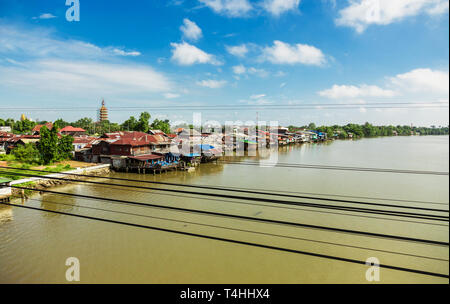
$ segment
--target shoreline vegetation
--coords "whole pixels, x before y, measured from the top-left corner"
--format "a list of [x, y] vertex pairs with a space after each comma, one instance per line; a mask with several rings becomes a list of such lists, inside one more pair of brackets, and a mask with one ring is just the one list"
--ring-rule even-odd
[[[58, 134], [58, 130], [67, 126], [71, 125], [85, 129], [89, 135], [99, 136], [99, 133], [92, 133], [98, 131], [104, 133], [122, 131], [132, 131], [147, 132], [152, 129], [157, 129], [167, 133], [174, 129], [168, 120], [161, 120], [155, 119], [150, 125], [149, 121], [151, 117], [148, 112], [142, 112], [138, 120], [132, 116], [122, 124], [112, 123], [108, 121], [96, 122], [89, 118], [82, 118], [72, 124], [61, 119], [56, 120], [53, 124], [53, 128], [49, 129], [44, 125], [40, 130], [40, 137], [37, 144], [31, 143], [20, 145], [12, 150], [10, 154], [0, 154], [0, 165], [12, 168], [7, 172], [0, 172], [0, 176], [15, 180], [27, 177], [19, 174], [28, 172], [22, 169], [37, 169], [56, 173], [74, 169], [70, 162], [77, 163], [76, 167], [94, 166], [94, 163], [74, 162], [72, 158], [74, 136]], [[354, 124], [326, 126], [317, 126], [313, 123], [303, 126], [296, 126], [290, 125], [287, 129], [292, 133], [304, 130], [314, 131], [324, 133], [328, 140], [369, 138], [385, 136], [437, 135], [449, 135], [449, 127], [438, 126], [422, 127], [393, 125], [381, 126], [376, 126], [367, 122], [363, 124]], [[37, 123], [27, 119], [16, 121], [9, 118], [5, 120], [0, 118], [0, 126], [10, 126], [13, 133], [29, 134]], [[36, 175], [45, 175], [49, 172], [32, 172]], [[175, 126], [194, 129], [193, 125]], [[38, 123], [45, 124], [46, 120]], [[205, 131], [200, 127], [200, 132]], [[16, 168], [23, 170], [14, 170]]]
[[367, 122], [364, 124], [356, 124], [350, 123], [346, 125], [319, 126], [317, 127], [313, 122], [308, 125], [299, 127], [291, 125], [288, 128], [290, 132], [295, 132], [304, 129], [312, 130], [326, 133], [328, 138], [337, 138], [341, 139], [370, 137], [391, 136], [400, 136], [423, 135], [449, 135], [449, 126], [439, 126], [421, 127], [402, 125], [404, 126], [399, 125], [395, 126], [391, 125], [385, 125], [377, 126]]
[[[334, 134], [339, 134], [339, 138], [348, 138], [348, 134], [353, 134], [357, 137], [392, 136], [397, 135], [407, 136], [410, 135], [449, 135], [449, 126], [434, 126], [424, 127], [408, 125], [375, 125], [368, 122], [362, 124], [357, 124], [351, 123], [344, 125], [318, 126], [314, 123], [302, 126], [289, 125], [288, 128], [291, 133], [302, 129], [322, 132], [327, 133], [328, 137], [332, 138]], [[88, 135], [92, 135], [122, 131], [137, 131], [145, 133], [152, 129], [160, 130], [168, 135], [172, 130], [180, 127], [194, 129], [193, 124], [171, 125], [169, 120], [164, 120], [154, 119], [150, 124], [151, 115], [147, 112], [142, 112], [137, 120], [133, 115], [121, 124], [107, 120], [96, 122], [92, 119], [87, 117], [78, 120], [74, 122], [68, 122], [58, 118], [53, 124], [60, 129], [69, 126], [85, 129]], [[47, 120], [36, 122], [26, 119], [16, 121], [11, 118], [4, 119], [0, 118], [0, 127], [11, 127], [12, 133], [17, 134], [29, 134], [36, 125], [49, 123]], [[198, 131], [202, 131], [201, 127]]]

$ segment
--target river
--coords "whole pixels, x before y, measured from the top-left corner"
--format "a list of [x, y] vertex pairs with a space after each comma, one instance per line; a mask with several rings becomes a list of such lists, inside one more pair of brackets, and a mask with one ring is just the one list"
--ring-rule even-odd
[[[80, 283], [367, 283], [366, 274], [368, 266], [325, 258], [279, 251], [109, 223], [15, 207], [0, 207], [0, 283], [66, 283], [66, 258], [75, 256], [80, 262]], [[449, 247], [274, 224], [127, 205], [51, 194], [37, 195], [22, 203], [28, 206], [196, 233], [364, 261], [371, 256], [377, 258], [381, 264], [448, 274]], [[233, 164], [201, 164], [195, 172], [169, 172], [161, 175], [112, 173], [113, 177], [165, 182], [247, 188], [284, 193], [283, 191], [320, 194], [324, 197], [340, 198], [351, 195], [353, 200], [448, 210], [449, 196], [449, 175], [389, 173], [277, 167], [273, 168]], [[254, 217], [389, 234], [448, 242], [449, 236], [448, 222], [306, 207], [290, 206], [252, 201], [202, 197], [161, 191], [102, 186], [79, 183], [52, 188], [57, 191], [196, 209]], [[338, 141], [321, 144], [292, 145], [279, 148], [278, 163], [382, 168], [449, 172], [449, 136], [410, 136]], [[448, 279], [396, 270], [380, 268], [380, 283], [448, 283]], [[121, 214], [95, 209], [87, 209], [82, 206], [126, 212]], [[140, 184], [145, 186], [164, 187], [160, 185]], [[294, 199], [300, 201], [318, 202], [304, 199]], [[101, 182], [119, 182], [107, 179]]]

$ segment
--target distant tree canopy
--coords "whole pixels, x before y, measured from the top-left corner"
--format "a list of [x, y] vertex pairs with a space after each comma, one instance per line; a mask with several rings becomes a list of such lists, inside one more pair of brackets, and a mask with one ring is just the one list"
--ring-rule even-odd
[[122, 130], [133, 131], [148, 132], [149, 128], [149, 121], [151, 117], [151, 115], [147, 112], [141, 112], [140, 116], [138, 121], [134, 116], [132, 116], [127, 120], [123, 123], [121, 124], [121, 128]]
[[394, 126], [390, 125], [386, 126], [375, 126], [367, 122], [363, 125], [357, 124], [349, 124], [341, 126], [337, 125], [329, 126], [322, 126], [316, 127], [314, 123], [300, 127], [290, 126], [289, 129], [294, 131], [301, 129], [315, 130], [321, 132], [327, 133], [328, 138], [334, 137], [343, 139], [348, 138], [351, 133], [353, 137], [365, 137], [386, 136], [401, 135], [399, 136], [418, 135], [449, 135], [449, 127], [438, 127], [433, 126], [429, 127], [413, 127], [405, 125], [406, 126]]
[[169, 120], [163, 120], [155, 119], [150, 126], [151, 129], [155, 129], [160, 130], [167, 134], [170, 133], [170, 125]]
[[144, 133], [148, 132], [149, 128], [149, 121], [151, 117], [151, 115], [147, 112], [146, 112], [141, 113], [141, 114], [135, 131], [146, 132]]
[[[307, 125], [298, 127], [293, 125], [289, 125], [289, 131], [294, 132], [300, 129], [315, 130], [327, 133], [328, 137], [343, 138], [348, 138], [350, 134], [354, 137], [364, 137], [385, 136], [400, 135], [405, 136], [413, 134], [428, 135], [449, 135], [449, 126], [413, 127], [406, 125], [402, 126], [400, 125], [394, 126], [390, 125], [378, 126], [373, 125], [367, 122], [363, 125], [350, 123], [345, 125], [317, 126], [313, 121]], [[159, 129], [166, 133], [170, 133], [170, 124], [169, 120], [162, 120], [156, 119], [150, 124], [151, 115], [147, 112], [142, 112], [137, 120], [134, 116], [131, 116], [121, 124], [115, 123], [108, 121], [96, 122], [91, 118], [85, 117], [71, 123], [58, 118], [53, 124], [59, 129], [69, 125], [82, 128], [89, 134], [101, 134], [110, 132], [125, 131], [135, 131], [148, 132], [149, 129]], [[36, 123], [30, 120], [16, 121], [11, 118], [6, 119], [0, 119], [0, 126], [10, 126], [14, 133], [26, 134], [30, 134]], [[176, 127], [193, 128], [192, 125], [182, 124]], [[47, 121], [40, 121], [39, 124], [43, 124]]]
[[29, 133], [33, 129], [36, 124], [36, 123], [27, 119], [21, 121], [20, 120], [15, 122], [12, 127], [13, 130], [18, 133]]
[[134, 116], [131, 116], [129, 119], [124, 122], [121, 126], [122, 130], [130, 131], [134, 131], [137, 127], [138, 122]]
[[54, 121], [53, 125], [59, 129], [61, 129], [65, 127], [70, 125], [70, 123], [60, 118], [55, 121]]

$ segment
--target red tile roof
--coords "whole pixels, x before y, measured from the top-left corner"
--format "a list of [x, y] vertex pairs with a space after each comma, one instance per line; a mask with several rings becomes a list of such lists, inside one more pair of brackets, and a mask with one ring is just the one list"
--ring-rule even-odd
[[[32, 132], [39, 132], [40, 130], [44, 125], [36, 125], [32, 130]], [[49, 130], [53, 128], [53, 123], [49, 122], [45, 124], [45, 125]]]
[[83, 130], [85, 129], [69, 126], [67, 126], [63, 128], [59, 131], [62, 132], [86, 132], [86, 130]]

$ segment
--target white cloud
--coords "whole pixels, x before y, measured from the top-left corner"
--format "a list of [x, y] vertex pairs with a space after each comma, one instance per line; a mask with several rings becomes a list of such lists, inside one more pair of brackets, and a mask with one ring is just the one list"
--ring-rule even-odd
[[33, 17], [32, 19], [51, 19], [56, 18], [56, 16], [50, 13], [45, 13], [41, 14], [41, 15], [37, 17]]
[[172, 99], [180, 97], [180, 95], [175, 93], [167, 93], [163, 94], [165, 98], [170, 99]]
[[227, 82], [228, 81], [222, 80], [201, 80], [203, 81], [199, 81], [196, 83], [200, 86], [211, 88], [220, 88], [224, 86]]
[[138, 56], [141, 54], [136, 51], [127, 51], [122, 48], [114, 47], [110, 46], [106, 47], [100, 47], [88, 42], [77, 40], [67, 40], [55, 38], [53, 32], [43, 27], [31, 28], [22, 28], [0, 24], [0, 54], [4, 53], [9, 54], [14, 54], [14, 56], [24, 56], [30, 58], [44, 58], [49, 57], [68, 58], [72, 60], [77, 59], [95, 59], [100, 58], [105, 59], [116, 56]]
[[202, 30], [198, 27], [196, 23], [186, 18], [183, 21], [183, 25], [179, 27], [182, 32], [184, 37], [191, 40], [195, 41], [201, 38], [202, 36]]
[[404, 19], [406, 17], [422, 14], [435, 15], [448, 12], [449, 6], [449, 0], [358, 0], [356, 1], [351, 1], [349, 6], [339, 11], [339, 17], [336, 21], [337, 25], [353, 27], [357, 32], [362, 33], [370, 24], [385, 25]]
[[389, 78], [393, 86], [395, 86], [403, 90], [414, 92], [427, 92], [431, 93], [436, 94], [448, 95], [449, 91], [449, 72], [447, 71], [433, 70], [425, 68], [420, 69], [415, 69], [409, 72], [403, 74], [399, 74], [394, 77]]
[[299, 6], [300, 0], [264, 0], [263, 5], [264, 9], [274, 16], [278, 16], [285, 12], [292, 10], [296, 10]]
[[276, 40], [273, 46], [264, 48], [263, 53], [261, 59], [277, 64], [296, 64], [315, 65], [319, 66], [325, 64], [326, 60], [324, 55], [321, 50], [313, 46], [308, 45], [304, 44], [298, 44], [292, 45]]
[[239, 75], [240, 74], [244, 74], [246, 73], [246, 69], [245, 66], [241, 65], [236, 65], [238, 66], [233, 66], [232, 68], [234, 73]]
[[347, 85], [333, 85], [332, 88], [325, 90], [319, 92], [319, 95], [325, 97], [334, 99], [343, 98], [350, 98], [373, 97], [392, 97], [396, 95], [395, 91], [390, 90], [386, 90], [374, 85], [363, 85], [359, 86]]
[[154, 92], [168, 92], [173, 85], [166, 76], [149, 66], [122, 60], [118, 64], [116, 56], [137, 56], [141, 54], [136, 51], [129, 51], [116, 47], [100, 47], [90, 43], [78, 40], [68, 40], [57, 38], [55, 33], [43, 27], [24, 28], [2, 24], [0, 22], [0, 57], [8, 58], [7, 64], [0, 63], [0, 86], [11, 95], [17, 95], [26, 92], [31, 92], [42, 98], [55, 97], [54, 93], [59, 93], [63, 96], [73, 97], [100, 96], [106, 94], [146, 94]]
[[91, 92], [100, 96], [102, 92], [115, 92], [119, 93], [132, 92], [162, 92], [170, 90], [172, 86], [167, 78], [162, 74], [157, 72], [151, 68], [146, 66], [119, 64], [103, 63], [88, 61], [73, 61], [54, 59], [48, 59], [30, 62], [26, 62], [25, 67], [4, 67], [0, 66], [0, 81], [4, 86], [22, 88], [29, 90], [42, 90], [48, 92], [54, 91], [75, 93], [84, 92]]
[[185, 42], [180, 43], [171, 43], [172, 48], [172, 57], [171, 59], [181, 65], [191, 65], [199, 63], [202, 64], [209, 64], [218, 65], [223, 64], [217, 60], [213, 55], [209, 54], [194, 46]]
[[260, 77], [267, 77], [269, 74], [270, 73], [265, 70], [252, 67], [246, 68], [243, 64], [235, 66], [232, 67], [233, 71], [233, 73], [238, 75], [249, 74], [256, 75]]
[[[247, 99], [239, 100], [240, 103], [243, 103], [251, 105], [262, 105], [273, 104], [274, 102], [270, 100], [268, 100], [264, 98], [266, 96], [263, 94], [259, 95], [254, 95], [250, 96], [250, 99]], [[252, 98], [253, 97], [255, 98]]]
[[227, 52], [235, 56], [240, 57], [246, 57], [244, 56], [248, 53], [248, 49], [246, 45], [244, 44], [236, 46], [226, 46], [226, 48]]
[[260, 77], [266, 77], [270, 74], [265, 70], [263, 69], [259, 69], [252, 67], [251, 67], [247, 69], [247, 72], [250, 74], [252, 74], [256, 75]]
[[251, 99], [260, 99], [266, 96], [266, 94], [253, 94], [255, 95], [251, 95], [250, 98]]
[[231, 17], [237, 17], [246, 16], [253, 8], [248, 0], [199, 0], [199, 2], [205, 5], [211, 9], [215, 12], [221, 14]]
[[448, 100], [449, 88], [449, 72], [446, 71], [423, 68], [421, 69], [415, 69], [406, 73], [400, 74], [393, 77], [386, 77], [386, 83], [385, 88], [373, 85], [362, 85], [358, 86], [350, 85], [334, 85], [329, 89], [317, 92], [321, 96], [334, 99], [376, 98], [390, 98], [400, 96], [404, 99], [420, 101], [429, 101]]
[[141, 54], [140, 52], [136, 51], [126, 51], [121, 49], [115, 48], [113, 48], [112, 51], [115, 54], [121, 56], [131, 56], [135, 57], [136, 56], [140, 56]]

